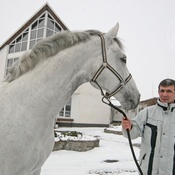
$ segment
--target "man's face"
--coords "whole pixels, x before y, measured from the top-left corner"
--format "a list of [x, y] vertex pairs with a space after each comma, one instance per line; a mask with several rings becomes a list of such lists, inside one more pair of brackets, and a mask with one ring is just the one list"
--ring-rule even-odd
[[175, 99], [175, 88], [172, 84], [171, 86], [164, 86], [166, 87], [160, 86], [160, 87], [158, 91], [159, 97], [161, 102], [164, 103], [173, 103]]

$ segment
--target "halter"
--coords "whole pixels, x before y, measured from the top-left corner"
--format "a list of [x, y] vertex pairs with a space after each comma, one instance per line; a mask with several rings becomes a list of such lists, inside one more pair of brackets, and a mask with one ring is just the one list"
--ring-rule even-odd
[[[106, 51], [105, 40], [103, 34], [98, 34], [99, 38], [100, 36], [101, 42], [102, 52], [102, 56], [103, 62], [101, 66], [97, 71], [91, 81], [92, 82], [96, 84], [99, 88], [101, 91], [102, 96], [107, 99], [108, 99], [113, 96], [121, 90], [129, 81], [132, 77], [131, 73], [130, 75], [129, 73], [128, 77], [124, 80], [121, 76], [113, 67], [108, 64], [107, 59]], [[105, 68], [109, 69], [119, 80], [120, 82], [119, 86], [112, 92], [110, 93], [106, 92], [104, 95], [104, 93], [101, 86], [98, 84], [97, 79], [102, 72]]]

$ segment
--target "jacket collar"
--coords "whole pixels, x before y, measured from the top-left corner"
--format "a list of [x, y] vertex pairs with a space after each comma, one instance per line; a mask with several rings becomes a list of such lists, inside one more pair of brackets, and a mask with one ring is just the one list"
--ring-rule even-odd
[[159, 98], [157, 101], [157, 105], [163, 109], [165, 111], [170, 110], [172, 113], [175, 108], [175, 103], [167, 104], [169, 103], [164, 103], [160, 102]]

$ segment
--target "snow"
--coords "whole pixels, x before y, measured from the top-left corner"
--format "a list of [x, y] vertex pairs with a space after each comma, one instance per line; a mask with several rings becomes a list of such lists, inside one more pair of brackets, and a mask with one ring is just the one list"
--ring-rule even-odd
[[[128, 140], [121, 135], [112, 134], [108, 133], [104, 133], [104, 128], [78, 128], [72, 127], [74, 128], [59, 128], [60, 131], [76, 131], [81, 132], [87, 136], [91, 137], [94, 136], [100, 139], [100, 146], [88, 151], [84, 152], [69, 151], [63, 150], [52, 152], [50, 156], [47, 160], [43, 166], [41, 171], [41, 175], [115, 175], [119, 174], [124, 175], [138, 175], [137, 168], [133, 159], [130, 149], [129, 145]], [[139, 155], [139, 148], [134, 146], [134, 149], [137, 159]], [[140, 138], [139, 138], [132, 141], [132, 143], [140, 143]], [[121, 130], [121, 127], [116, 127], [117, 130]]]
[[[96, 137], [87, 135], [84, 133], [82, 135], [77, 133], [77, 134], [76, 138], [75, 136], [63, 135], [60, 131], [59, 133], [60, 130], [59, 129], [55, 129], [57, 137], [55, 137], [55, 142], [57, 142], [61, 140], [61, 141], [72, 140], [76, 141], [77, 140], [86, 141], [91, 140], [92, 141], [98, 139]], [[66, 133], [69, 134], [69, 133], [70, 132]]]

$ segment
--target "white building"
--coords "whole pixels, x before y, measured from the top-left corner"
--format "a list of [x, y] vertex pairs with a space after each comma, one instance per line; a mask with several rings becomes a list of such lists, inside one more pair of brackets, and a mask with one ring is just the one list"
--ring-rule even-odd
[[[51, 8], [47, 3], [42, 8], [27, 21], [26, 21], [24, 25], [10, 37], [0, 47], [0, 80], [3, 80], [7, 73], [9, 67], [11, 67], [15, 61], [18, 61], [18, 59], [26, 50], [30, 50], [33, 46], [37, 42], [42, 39], [64, 30], [69, 30], [68, 28], [61, 20]], [[109, 125], [112, 119], [111, 116], [111, 108], [101, 102], [101, 96], [100, 91], [94, 89], [88, 82], [77, 89], [70, 100], [70, 102], [66, 105], [64, 107], [60, 113], [58, 110], [58, 116], [57, 116], [59, 124], [62, 125], [83, 126], [105, 126]]]

